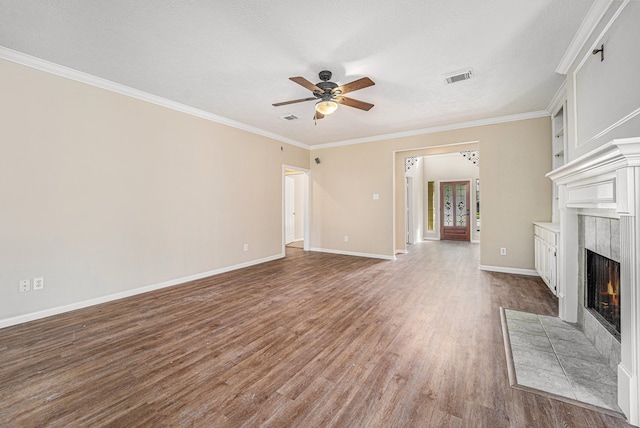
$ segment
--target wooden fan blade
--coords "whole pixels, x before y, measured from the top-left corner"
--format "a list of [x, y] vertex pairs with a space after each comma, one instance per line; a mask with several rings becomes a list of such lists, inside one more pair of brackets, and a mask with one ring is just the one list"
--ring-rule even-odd
[[323, 90], [303, 77], [299, 76], [296, 77], [290, 77], [290, 80], [302, 86], [311, 91], [318, 91], [323, 94]]
[[277, 107], [278, 106], [286, 105], [296, 103], [314, 100], [318, 99], [315, 97], [309, 97], [307, 98], [306, 98], [294, 100], [284, 102], [276, 103], [272, 104], [272, 105]]
[[362, 110], [369, 111], [375, 105], [365, 102], [346, 97], [336, 97], [336, 101], [340, 103], [341, 104], [351, 107], [357, 108]]
[[344, 94], [371, 86], [376, 84], [369, 78], [365, 77], [346, 84], [333, 89], [331, 93], [337, 93]]

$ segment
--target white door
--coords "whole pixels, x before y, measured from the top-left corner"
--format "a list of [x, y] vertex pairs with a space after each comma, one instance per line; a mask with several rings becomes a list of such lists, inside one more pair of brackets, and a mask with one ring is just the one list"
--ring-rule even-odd
[[291, 243], [295, 238], [295, 182], [293, 178], [285, 176], [285, 245]]

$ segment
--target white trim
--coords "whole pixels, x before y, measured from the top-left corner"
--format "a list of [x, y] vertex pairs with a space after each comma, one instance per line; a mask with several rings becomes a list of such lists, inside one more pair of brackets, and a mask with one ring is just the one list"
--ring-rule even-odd
[[479, 270], [495, 272], [514, 274], [520, 275], [535, 276], [539, 276], [538, 272], [534, 270], [528, 269], [515, 268], [496, 266], [482, 265], [478, 265]]
[[[460, 148], [455, 146], [470, 146], [475, 145], [475, 148], [470, 147], [466, 150], [479, 150], [479, 140], [472, 140], [472, 141], [452, 143], [431, 146], [417, 147], [419, 148], [403, 149], [396, 150], [392, 153], [397, 154], [404, 153], [410, 156], [414, 153], [420, 153], [414, 155], [418, 157], [435, 156], [444, 156], [459, 153]], [[449, 148], [448, 147], [455, 148], [455, 150], [448, 152], [429, 153], [433, 149]], [[421, 153], [427, 151], [428, 153]]]
[[396, 254], [408, 254], [408, 250], [404, 249], [397, 249], [395, 250]]
[[563, 106], [567, 96], [567, 89], [566, 85], [567, 81], [565, 79], [552, 98], [547, 107], [547, 111], [553, 116], [558, 111], [561, 106]]
[[573, 75], [573, 129], [575, 137], [574, 139], [574, 148], [578, 148], [585, 145], [602, 136], [629, 120], [639, 113], [640, 109], [630, 113], [626, 116], [590, 138], [584, 142], [579, 142], [578, 123], [578, 93], [577, 89], [578, 81], [578, 73], [586, 62], [592, 55], [592, 51], [594, 50], [604, 37], [630, 0], [625, 0], [608, 22], [594, 41], [572, 73]]
[[[547, 110], [539, 111], [512, 115], [471, 121], [420, 129], [360, 138], [310, 146], [312, 150], [344, 146], [386, 140], [434, 133], [461, 129], [503, 123], [551, 116]], [[407, 150], [397, 150], [400, 151], [409, 151]]]
[[395, 256], [391, 256], [378, 254], [364, 253], [347, 251], [330, 249], [320, 248], [314, 247], [309, 249], [311, 251], [335, 254], [346, 255], [351, 256], [373, 258], [378, 259], [391, 260], [395, 260], [396, 258]]
[[584, 146], [602, 137], [616, 128], [628, 121], [639, 115], [640, 115], [640, 108], [638, 108], [605, 129], [584, 142], [579, 144], [579, 146]]
[[286, 234], [285, 213], [286, 209], [285, 198], [285, 187], [286, 169], [294, 170], [303, 174], [306, 176], [306, 187], [304, 191], [304, 200], [303, 202], [305, 211], [304, 214], [304, 238], [294, 241], [303, 241], [303, 251], [309, 251], [310, 232], [311, 192], [311, 170], [286, 164], [282, 164], [282, 253], [285, 254], [286, 240]]
[[150, 285], [128, 290], [113, 294], [95, 298], [41, 311], [26, 314], [4, 319], [0, 319], [0, 328], [3, 328], [68, 312], [101, 304], [169, 287], [186, 283], [192, 281], [259, 264], [283, 258], [285, 255], [282, 253], [260, 259], [250, 261], [205, 272]]
[[310, 150], [310, 146], [292, 139], [254, 127], [250, 125], [220, 116], [170, 100], [136, 89], [73, 69], [0, 46], [0, 58], [9, 61], [32, 68], [99, 88], [133, 98], [154, 104], [190, 115], [272, 139], [305, 149]]
[[575, 60], [578, 55], [602, 18], [614, 0], [596, 0], [592, 5], [590, 9], [587, 13], [574, 37], [556, 68], [555, 72], [566, 75], [571, 65]]
[[640, 137], [630, 138], [615, 139], [569, 162], [545, 175], [553, 181], [559, 184], [566, 184], [584, 178], [600, 174], [604, 172], [610, 172], [616, 169], [628, 166], [640, 166]]

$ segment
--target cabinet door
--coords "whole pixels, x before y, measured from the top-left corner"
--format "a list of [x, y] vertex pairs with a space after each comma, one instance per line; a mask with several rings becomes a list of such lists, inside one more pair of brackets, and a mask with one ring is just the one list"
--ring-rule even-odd
[[540, 274], [541, 269], [540, 268], [540, 240], [538, 236], [534, 236], [534, 258], [535, 270]]
[[535, 238], [536, 250], [535, 254], [536, 264], [536, 269], [541, 278], [547, 283], [548, 281], [548, 246], [540, 237], [536, 236]]
[[557, 296], [557, 254], [556, 247], [549, 247], [548, 266], [549, 274], [549, 278], [548, 285], [553, 294]]
[[543, 279], [548, 286], [549, 282], [549, 256], [548, 258], [549, 251], [549, 247], [546, 241], [542, 241], [543, 243], [543, 250], [542, 248], [543, 256], [542, 255], [543, 263]]

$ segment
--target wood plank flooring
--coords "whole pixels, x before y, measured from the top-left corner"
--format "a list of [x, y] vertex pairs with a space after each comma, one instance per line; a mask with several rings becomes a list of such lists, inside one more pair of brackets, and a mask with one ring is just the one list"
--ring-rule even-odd
[[499, 306], [556, 316], [556, 301], [539, 278], [478, 271], [478, 245], [445, 241], [420, 243], [393, 262], [288, 249], [287, 258], [126, 299], [0, 330], [0, 427], [45, 426], [89, 426], [322, 427], [622, 427], [630, 426], [617, 418], [509, 387], [500, 320]]

